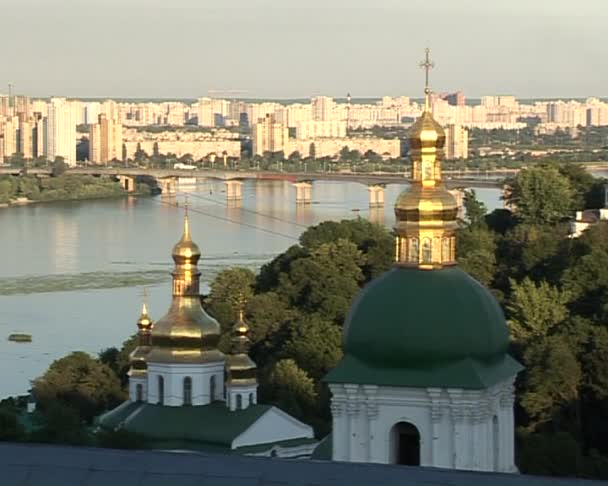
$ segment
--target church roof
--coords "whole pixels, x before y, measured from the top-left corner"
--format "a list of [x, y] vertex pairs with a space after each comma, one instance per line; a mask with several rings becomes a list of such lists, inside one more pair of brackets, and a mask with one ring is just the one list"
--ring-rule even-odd
[[173, 453], [150, 451], [135, 451], [47, 445], [0, 443], [0, 468], [3, 484], [14, 486], [95, 486], [99, 485], [128, 486], [143, 484], [150, 486], [164, 486], [171, 483], [186, 486], [212, 485], [217, 486], [336, 486], [340, 485], [359, 486], [437, 486], [441, 485], [460, 486], [480, 486], [490, 484], [494, 486], [534, 486], [599, 485], [605, 482], [568, 478], [543, 477], [513, 474], [475, 472], [432, 468], [301, 460], [289, 460], [254, 457], [192, 453]]
[[102, 428], [110, 430], [120, 426], [129, 431], [143, 435], [158, 448], [177, 449], [200, 449], [231, 448], [233, 441], [255, 423], [258, 419], [273, 407], [266, 405], [254, 404], [242, 410], [230, 411], [224, 402], [217, 402], [202, 406], [186, 406], [176, 407], [150, 404], [143, 402], [126, 402], [115, 409], [99, 417], [98, 422]]
[[363, 289], [351, 308], [344, 327], [343, 341], [344, 357], [337, 367], [326, 376], [325, 381], [337, 383], [353, 383], [419, 387], [453, 387], [473, 389], [485, 388], [516, 374], [522, 367], [507, 354], [509, 338], [505, 318], [497, 301], [488, 290], [458, 267], [449, 267], [432, 271], [396, 267], [376, 279]]

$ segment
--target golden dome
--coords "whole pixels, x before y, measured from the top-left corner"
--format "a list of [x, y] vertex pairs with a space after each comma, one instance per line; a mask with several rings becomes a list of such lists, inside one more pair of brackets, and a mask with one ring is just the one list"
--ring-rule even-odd
[[152, 322], [148, 314], [146, 303], [144, 302], [142, 305], [142, 309], [141, 314], [137, 322], [137, 327], [141, 330], [150, 330], [152, 326]]
[[151, 331], [152, 345], [148, 361], [167, 363], [177, 362], [182, 363], [201, 363], [223, 361], [224, 356], [217, 348], [220, 338], [220, 326], [218, 322], [206, 313], [202, 306], [199, 288], [200, 282], [200, 274], [197, 263], [201, 255], [200, 249], [191, 239], [187, 213], [184, 219], [184, 230], [182, 238], [173, 248], [172, 255], [175, 262], [175, 267], [172, 273], [173, 277], [173, 297], [171, 305], [166, 315], [154, 323]]
[[152, 330], [152, 343], [154, 347], [152, 354], [156, 355], [156, 348], [164, 348], [171, 354], [175, 355], [177, 361], [194, 360], [194, 362], [207, 361], [211, 357], [204, 352], [215, 350], [220, 339], [220, 324], [203, 310], [199, 296], [176, 296], [173, 301], [166, 315], [154, 323]]
[[420, 184], [414, 184], [410, 188], [399, 195], [395, 203], [394, 209], [397, 223], [408, 221], [448, 221], [455, 220], [458, 212], [458, 205], [454, 196], [444, 189], [446, 188], [441, 185], [425, 187]]
[[228, 357], [226, 362], [227, 378], [229, 383], [236, 384], [254, 384], [257, 380], [257, 365], [247, 354], [250, 342], [248, 335], [249, 331], [249, 327], [244, 320], [243, 311], [240, 310], [238, 319], [233, 328], [232, 348], [232, 352]]
[[172, 251], [172, 257], [176, 263], [182, 263], [188, 261], [191, 263], [196, 263], [201, 255], [200, 249], [192, 240], [190, 235], [188, 215], [186, 214], [184, 218], [184, 228], [182, 237], [175, 245]]
[[142, 309], [141, 314], [137, 322], [138, 332], [138, 345], [129, 356], [131, 367], [130, 365], [129, 375], [132, 376], [145, 374], [147, 369], [147, 364], [146, 360], [151, 348], [150, 347], [150, 333], [153, 323], [148, 314], [146, 303], [142, 303]]
[[410, 151], [416, 151], [428, 149], [443, 149], [445, 142], [445, 131], [437, 121], [433, 117], [427, 106], [422, 114], [411, 127], [408, 136]]

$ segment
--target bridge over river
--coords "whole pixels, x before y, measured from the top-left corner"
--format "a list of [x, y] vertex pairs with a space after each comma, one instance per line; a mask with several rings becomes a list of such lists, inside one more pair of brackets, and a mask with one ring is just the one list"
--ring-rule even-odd
[[[290, 172], [246, 170], [198, 169], [191, 170], [181, 169], [146, 169], [134, 167], [78, 167], [68, 169], [66, 173], [116, 177], [127, 191], [134, 191], [136, 178], [145, 176], [154, 179], [164, 195], [175, 194], [179, 178], [194, 178], [224, 180], [226, 187], [226, 197], [228, 201], [240, 201], [242, 180], [281, 180], [291, 182], [296, 190], [296, 203], [310, 204], [312, 181], [338, 181], [359, 183], [367, 186], [370, 194], [370, 207], [384, 206], [384, 189], [387, 184], [401, 184], [408, 181], [407, 175], [402, 173], [386, 172], [361, 173], [351, 172]], [[467, 187], [484, 188], [502, 188], [504, 177], [515, 174], [516, 170], [498, 171], [444, 171], [445, 185], [457, 195], [459, 189]], [[49, 176], [52, 172], [48, 169], [28, 169], [27, 174]], [[0, 174], [18, 175], [22, 173], [19, 168], [0, 168]]]

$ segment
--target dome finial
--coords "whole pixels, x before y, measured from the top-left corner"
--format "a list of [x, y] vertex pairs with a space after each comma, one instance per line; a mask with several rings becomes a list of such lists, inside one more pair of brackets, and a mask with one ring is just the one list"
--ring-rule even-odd
[[427, 47], [425, 50], [425, 60], [419, 63], [421, 68], [425, 69], [425, 90], [424, 88], [425, 96], [425, 111], [429, 112], [430, 108], [430, 99], [431, 89], [429, 83], [429, 74], [430, 70], [435, 66], [434, 62], [430, 58], [430, 48]]
[[186, 194], [185, 203], [184, 225], [184, 229], [182, 241], [189, 241], [190, 239], [189, 221], [188, 217], [188, 213], [189, 205], [188, 197]]

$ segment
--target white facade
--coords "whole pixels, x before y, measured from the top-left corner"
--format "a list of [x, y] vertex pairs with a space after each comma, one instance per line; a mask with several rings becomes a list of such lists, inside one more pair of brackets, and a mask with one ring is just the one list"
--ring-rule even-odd
[[333, 427], [333, 460], [355, 462], [400, 463], [398, 455], [403, 453], [404, 439], [399, 434], [400, 427], [418, 431], [418, 464], [423, 466], [484, 471], [515, 472], [514, 455], [513, 380], [507, 380], [488, 389], [476, 390], [429, 388], [413, 388], [348, 384], [331, 384]]
[[257, 404], [257, 384], [249, 385], [244, 385], [226, 384], [226, 404], [231, 411], [248, 408], [251, 405]]
[[[206, 405], [216, 400], [224, 400], [224, 361], [202, 364], [188, 364], [148, 363], [147, 380], [147, 396], [143, 399], [151, 404], [162, 404], [166, 406], [201, 405]], [[187, 390], [187, 379], [190, 379], [189, 396]], [[135, 395], [130, 394], [130, 399], [134, 401]]]

